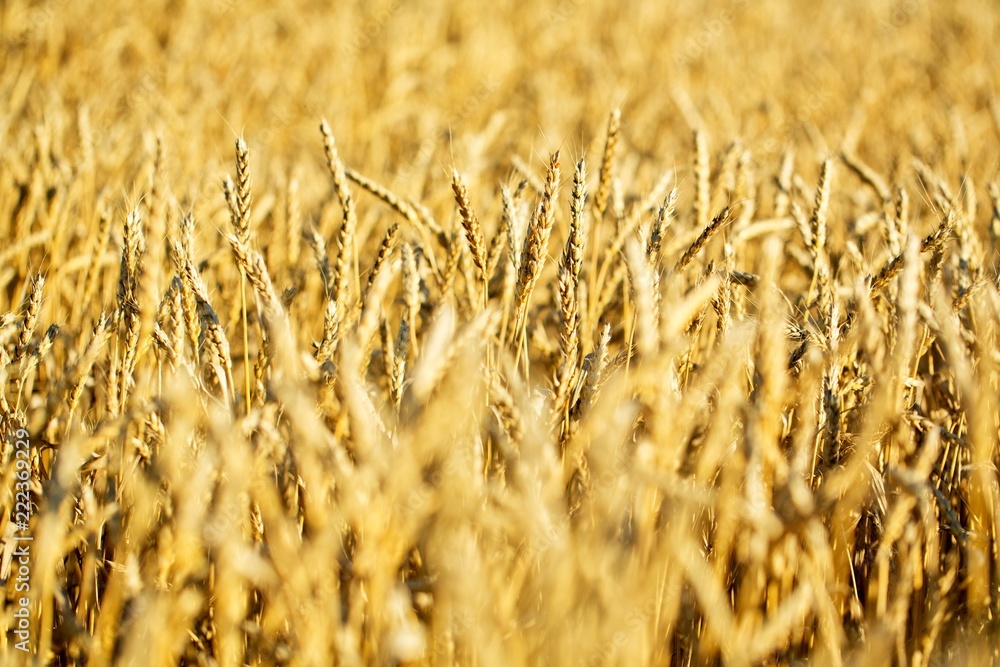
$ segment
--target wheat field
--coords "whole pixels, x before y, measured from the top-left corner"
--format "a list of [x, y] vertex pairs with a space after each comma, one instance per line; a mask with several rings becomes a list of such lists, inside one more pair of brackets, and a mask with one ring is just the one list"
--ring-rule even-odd
[[0, 663], [16, 665], [731, 665], [1000, 665], [1000, 403], [1000, 10], [989, 0], [610, 2], [606, 0], [345, 2], [11, 0], [0, 3], [0, 583]]

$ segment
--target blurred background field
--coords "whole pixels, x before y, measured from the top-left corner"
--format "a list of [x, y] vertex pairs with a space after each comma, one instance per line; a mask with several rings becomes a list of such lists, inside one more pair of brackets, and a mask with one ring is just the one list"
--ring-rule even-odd
[[[88, 108], [97, 155], [131, 152], [138, 162], [143, 133], [164, 132], [179, 155], [198, 155], [199, 160], [177, 160], [186, 187], [214, 179], [228, 158], [233, 133], [245, 133], [266, 178], [279, 178], [289, 167], [316, 168], [315, 118], [328, 116], [348, 162], [365, 173], [411, 175], [399, 185], [409, 195], [419, 194], [423, 179], [446, 179], [453, 156], [467, 170], [503, 177], [508, 166], [497, 155], [544, 156], [559, 146], [581, 153], [595, 144], [611, 108], [623, 106], [629, 145], [645, 170], [685, 160], [693, 122], [709, 127], [718, 149], [737, 136], [756, 152], [778, 160], [788, 141], [818, 152], [836, 150], [847, 137], [859, 143], [863, 157], [884, 170], [906, 150], [992, 170], [989, 144], [997, 138], [994, 118], [996, 13], [990, 3], [951, 4], [921, 0], [800, 4], [777, 2], [633, 3], [562, 0], [527, 8], [518, 3], [260, 3], [221, 0], [210, 2], [147, 3], [141, 11], [111, 4], [93, 6], [81, 2], [3, 3], [5, 136], [21, 137], [46, 117], [54, 132], [72, 134], [78, 110]], [[958, 119], [965, 132], [964, 142], [951, 142]]]

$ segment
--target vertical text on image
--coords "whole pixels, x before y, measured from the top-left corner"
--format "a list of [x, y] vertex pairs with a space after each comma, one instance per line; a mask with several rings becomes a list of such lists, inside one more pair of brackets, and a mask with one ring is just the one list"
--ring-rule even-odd
[[16, 527], [14, 539], [17, 544], [13, 552], [14, 577], [15, 577], [14, 621], [15, 649], [29, 653], [31, 643], [30, 622], [30, 591], [31, 555], [30, 546], [33, 538], [29, 533], [31, 513], [31, 500], [30, 496], [31, 478], [30, 442], [28, 432], [22, 428], [15, 431], [15, 482], [12, 520]]

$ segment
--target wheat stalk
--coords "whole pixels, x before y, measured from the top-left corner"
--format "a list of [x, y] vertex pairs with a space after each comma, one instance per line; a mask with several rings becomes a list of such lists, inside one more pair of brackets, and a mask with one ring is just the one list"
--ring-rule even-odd
[[143, 268], [143, 256], [145, 252], [145, 238], [143, 232], [142, 219], [137, 208], [133, 209], [126, 218], [123, 235], [124, 237], [117, 295], [118, 314], [117, 323], [120, 344], [124, 346], [120, 372], [121, 376], [121, 387], [118, 391], [119, 409], [123, 408], [134, 382], [133, 375], [137, 359], [141, 325], [140, 280]]
[[453, 168], [452, 177], [452, 187], [459, 210], [461, 222], [474, 264], [479, 271], [482, 284], [482, 304], [484, 309], [488, 301], [488, 281], [486, 249], [483, 234], [479, 220], [474, 211], [470, 202], [467, 189], [458, 171]]
[[[249, 149], [244, 139], [241, 137], [236, 139], [236, 169], [237, 179], [235, 190], [229, 175], [224, 178], [224, 192], [231, 216], [231, 223], [235, 233], [236, 242], [244, 249], [250, 242], [251, 207], [252, 201], [251, 185], [252, 181], [249, 165]], [[240, 308], [242, 325], [245, 408], [248, 415], [251, 410], [251, 387], [249, 355], [249, 333], [246, 292], [247, 267], [237, 251], [237, 258], [241, 271]]]
[[[696, 12], [648, 3], [629, 15], [595, 3], [563, 3], [546, 17], [508, 3], [421, 6], [310, 3], [307, 21], [282, 4], [186, 3], [181, 13], [153, 5], [136, 28], [91, 39], [108, 22], [93, 3], [5, 3], [0, 113], [0, 294], [0, 473], [11, 514], [0, 521], [0, 582], [31, 587], [5, 599], [0, 625], [13, 664], [257, 664], [525, 665], [990, 664], [997, 661], [998, 409], [992, 395], [1000, 384], [1000, 193], [988, 154], [1000, 131], [1000, 103], [980, 79], [995, 66], [992, 6], [901, 6], [883, 17], [851, 5], [816, 21], [766, 0], [728, 3], [721, 25]], [[873, 49], [905, 54], [926, 81], [947, 81], [947, 96], [928, 96], [871, 62]], [[538, 146], [578, 146], [571, 186], [550, 154], [533, 164]], [[342, 134], [306, 132], [319, 104], [335, 110]], [[625, 93], [634, 109], [635, 135], [624, 141], [621, 111], [607, 100]], [[409, 161], [407, 192], [387, 188], [386, 167]], [[672, 55], [667, 85], [636, 70]], [[803, 68], [818, 41], [835, 67]], [[762, 18], [775, 13], [792, 40], [775, 38]], [[250, 139], [218, 140], [235, 119]]]
[[354, 252], [355, 236], [357, 225], [356, 212], [351, 189], [348, 183], [344, 165], [340, 159], [331, 130], [327, 122], [323, 120], [320, 126], [328, 168], [332, 177], [335, 192], [343, 208], [343, 221], [338, 236], [338, 252], [333, 273], [331, 298], [337, 306], [338, 317], [343, 317], [347, 307], [349, 282], [348, 270], [351, 262], [357, 260]]
[[9, 363], [13, 365], [17, 364], [25, 358], [37, 326], [42, 305], [43, 289], [45, 282], [44, 275], [38, 274], [31, 282], [31, 286], [21, 323], [18, 329], [18, 333], [13, 355]]
[[725, 224], [729, 222], [730, 211], [731, 209], [727, 206], [708, 224], [697, 238], [690, 245], [677, 262], [674, 268], [675, 273], [682, 271]]
[[706, 134], [703, 130], [699, 129], [694, 132], [695, 159], [694, 170], [696, 185], [696, 196], [694, 202], [694, 214], [697, 227], [704, 228], [709, 224], [710, 186], [710, 168]]
[[609, 116], [606, 138], [599, 175], [598, 187], [594, 200], [594, 204], [598, 219], [602, 218], [607, 208], [611, 189], [611, 185], [614, 175], [614, 165], [619, 132], [621, 125], [621, 113], [620, 108], [616, 108]]
[[559, 266], [558, 278], [560, 327], [559, 333], [560, 354], [555, 381], [555, 412], [562, 420], [568, 410], [568, 391], [574, 380], [580, 352], [579, 345], [579, 289], [585, 239], [585, 211], [587, 195], [585, 161], [581, 159], [575, 168], [571, 205], [570, 228]]
[[515, 304], [514, 331], [516, 347], [519, 354], [524, 338], [525, 320], [529, 299], [542, 270], [549, 239], [554, 222], [554, 206], [559, 183], [559, 151], [551, 156], [547, 172], [543, 194], [529, 225], [521, 253], [518, 275], [515, 290]]

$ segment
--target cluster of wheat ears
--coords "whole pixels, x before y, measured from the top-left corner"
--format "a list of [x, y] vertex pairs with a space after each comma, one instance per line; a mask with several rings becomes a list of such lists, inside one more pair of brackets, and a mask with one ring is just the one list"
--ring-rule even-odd
[[[591, 128], [597, 151], [560, 147], [531, 162], [504, 154], [489, 158], [508, 178], [491, 180], [456, 154], [444, 179], [428, 178], [419, 197], [345, 158], [361, 121], [312, 118], [311, 159], [326, 164], [321, 179], [258, 164], [252, 125], [226, 149], [229, 174], [199, 186], [171, 183], [172, 165], [203, 155], [154, 132], [132, 172], [96, 151], [114, 138], [95, 137], [88, 109], [13, 132], [21, 107], [4, 108], [0, 131], [23, 140], [0, 156], [0, 509], [0, 644], [9, 660], [62, 665], [558, 665], [985, 664], [1000, 661], [1000, 487], [997, 474], [1000, 376], [1000, 187], [975, 181], [960, 121], [953, 117], [959, 161], [906, 150], [888, 172], [865, 158], [854, 121], [840, 149], [822, 151], [790, 130], [777, 154], [718, 135], [679, 92], [676, 102], [691, 122], [679, 163], [648, 179], [628, 150], [628, 108], [604, 111], [607, 124]], [[15, 607], [15, 442], [26, 430], [31, 444], [31, 651], [14, 649]], [[4, 74], [0, 87], [27, 110], [30, 82]], [[363, 44], [375, 43], [403, 9], [393, 3]], [[478, 95], [452, 121], [478, 119]], [[167, 83], [154, 72], [144, 98]], [[437, 169], [429, 155], [409, 172]], [[146, 102], [133, 94], [129, 114]]]

